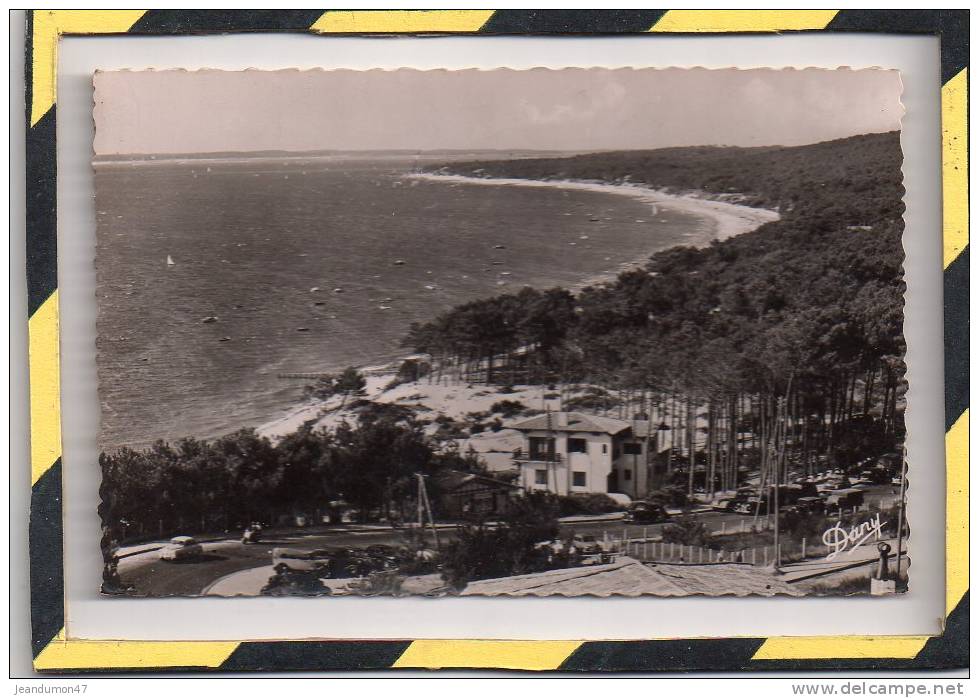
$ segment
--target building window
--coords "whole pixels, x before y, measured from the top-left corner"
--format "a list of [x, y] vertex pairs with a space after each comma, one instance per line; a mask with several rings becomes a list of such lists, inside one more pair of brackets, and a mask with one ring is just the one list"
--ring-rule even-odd
[[555, 439], [547, 437], [529, 437], [529, 454], [531, 460], [555, 460]]
[[632, 477], [632, 472], [630, 469], [627, 469], [623, 470], [623, 477], [624, 481], [631, 481]]
[[587, 473], [582, 471], [573, 471], [572, 476], [572, 485], [575, 487], [587, 487]]
[[604, 455], [608, 453], [608, 448], [607, 444], [602, 444], [602, 454]]
[[547, 477], [547, 471], [543, 469], [535, 470], [535, 484], [540, 485], [547, 485], [548, 478]]
[[628, 442], [623, 444], [622, 448], [624, 454], [629, 455], [642, 455], [642, 443], [630, 443]]
[[580, 438], [568, 438], [568, 453], [587, 453], [587, 440]]

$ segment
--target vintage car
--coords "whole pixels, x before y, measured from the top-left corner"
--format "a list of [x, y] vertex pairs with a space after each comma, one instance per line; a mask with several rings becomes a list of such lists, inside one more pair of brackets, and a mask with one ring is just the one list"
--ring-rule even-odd
[[800, 481], [788, 486], [787, 489], [797, 499], [801, 498], [814, 497], [818, 497], [818, 489], [814, 483], [807, 481]]
[[720, 497], [714, 500], [711, 504], [711, 509], [715, 511], [732, 511], [738, 498], [730, 495], [726, 497]]
[[890, 482], [892, 474], [887, 468], [881, 467], [875, 467], [862, 471], [860, 474], [861, 479], [868, 481], [870, 483], [879, 485], [882, 484], [886, 484]]
[[766, 515], [768, 512], [768, 503], [767, 498], [760, 498], [756, 496], [740, 499], [736, 502], [733, 511], [736, 513], [747, 515]]
[[203, 548], [195, 539], [189, 536], [176, 536], [171, 539], [169, 544], [165, 545], [161, 550], [159, 556], [161, 560], [173, 562], [194, 559], [203, 555]]
[[581, 555], [592, 555], [599, 554], [606, 551], [606, 545], [601, 541], [597, 539], [594, 535], [580, 534], [575, 534], [571, 540], [571, 544]]
[[626, 515], [626, 520], [633, 523], [642, 524], [651, 524], [663, 522], [669, 519], [669, 514], [664, 506], [660, 503], [654, 502], [639, 501], [632, 504]]
[[795, 504], [797, 510], [803, 514], [822, 514], [825, 510], [825, 503], [823, 499], [819, 497], [800, 497]]
[[278, 570], [281, 564], [293, 571], [306, 572], [328, 572], [332, 561], [337, 551], [325, 549], [300, 549], [275, 547], [272, 552], [273, 568]]
[[829, 492], [825, 499], [825, 506], [827, 510], [846, 509], [861, 506], [864, 502], [864, 491], [853, 488], [847, 488]]

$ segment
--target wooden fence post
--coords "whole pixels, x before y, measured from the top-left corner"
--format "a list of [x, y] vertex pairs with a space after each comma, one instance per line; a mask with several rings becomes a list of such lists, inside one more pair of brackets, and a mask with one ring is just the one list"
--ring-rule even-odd
[[763, 549], [763, 565], [767, 567], [768, 561], [768, 546], [764, 546]]
[[807, 559], [806, 558], [806, 539], [807, 538], [803, 537], [801, 543], [801, 555], [803, 560]]
[[752, 565], [756, 565], [757, 563], [757, 548], [752, 548]]

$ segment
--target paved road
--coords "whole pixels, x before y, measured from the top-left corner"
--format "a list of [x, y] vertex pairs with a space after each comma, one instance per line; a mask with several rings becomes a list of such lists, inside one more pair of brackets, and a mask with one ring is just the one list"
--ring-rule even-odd
[[402, 544], [402, 534], [393, 530], [370, 532], [351, 532], [342, 530], [307, 535], [295, 534], [268, 538], [257, 544], [244, 545], [238, 540], [203, 543], [205, 555], [196, 561], [168, 562], [160, 560], [158, 551], [147, 552], [122, 559], [118, 565], [122, 582], [134, 585], [136, 594], [152, 596], [183, 595], [197, 595], [219, 578], [238, 571], [272, 564], [271, 552], [274, 547], [293, 547], [306, 548], [329, 547], [364, 547], [374, 544]]
[[[151, 596], [198, 595], [214, 582], [231, 573], [271, 564], [272, 547], [316, 548], [321, 547], [364, 547], [375, 544], [398, 545], [405, 543], [403, 532], [391, 529], [354, 531], [338, 529], [308, 533], [292, 533], [269, 538], [258, 544], [244, 545], [237, 540], [204, 543], [205, 556], [199, 560], [175, 563], [160, 561], [158, 551], [137, 554], [119, 561], [119, 573], [124, 582], [134, 585], [136, 594]], [[602, 537], [606, 534], [620, 540], [624, 534], [633, 539], [646, 535], [657, 537], [665, 524], [643, 526], [619, 521], [583, 522], [561, 524], [562, 532]], [[706, 512], [695, 515], [712, 531], [732, 531], [751, 524], [754, 517], [724, 512]], [[883, 498], [885, 505], [896, 498], [890, 486], [880, 486], [869, 489], [865, 496], [868, 503]], [[442, 529], [439, 534], [443, 542], [454, 536], [451, 530]]]

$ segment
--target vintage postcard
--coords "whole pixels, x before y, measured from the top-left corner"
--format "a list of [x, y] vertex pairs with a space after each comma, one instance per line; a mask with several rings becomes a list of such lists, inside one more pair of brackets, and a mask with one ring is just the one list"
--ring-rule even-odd
[[868, 595], [907, 590], [903, 229], [900, 74], [879, 69], [649, 69], [496, 70], [112, 71], [95, 74], [94, 147], [104, 593], [133, 596], [542, 595]]

